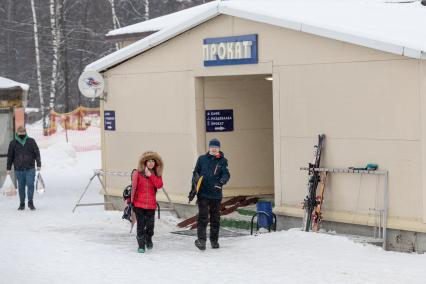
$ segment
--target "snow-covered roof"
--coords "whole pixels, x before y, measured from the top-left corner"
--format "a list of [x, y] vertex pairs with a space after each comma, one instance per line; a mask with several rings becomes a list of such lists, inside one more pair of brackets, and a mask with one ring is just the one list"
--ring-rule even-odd
[[[151, 21], [157, 20], [156, 24], [159, 31], [124, 48], [106, 56], [88, 65], [85, 70], [91, 70], [101, 72], [106, 70], [196, 26], [212, 18], [222, 14], [269, 24], [371, 48], [413, 58], [426, 58], [426, 8], [417, 1], [410, 3], [399, 3], [383, 0], [230, 0], [226, 1], [215, 1], [198, 6], [198, 9], [192, 8], [187, 10], [187, 15], [180, 17], [185, 10], [138, 24], [138, 32], [147, 31], [154, 26]], [[169, 23], [168, 19], [175, 19]]]
[[17, 87], [21, 87], [23, 90], [28, 91], [29, 89], [29, 85], [17, 82], [3, 77], [0, 77], [0, 89], [9, 89]]
[[117, 29], [111, 31], [106, 34], [107, 37], [141, 33], [154, 32], [161, 30], [167, 27], [172, 26], [179, 25], [181, 22], [206, 10], [216, 7], [217, 3], [211, 2], [204, 5], [199, 5], [170, 14], [158, 17], [144, 22], [138, 23]]

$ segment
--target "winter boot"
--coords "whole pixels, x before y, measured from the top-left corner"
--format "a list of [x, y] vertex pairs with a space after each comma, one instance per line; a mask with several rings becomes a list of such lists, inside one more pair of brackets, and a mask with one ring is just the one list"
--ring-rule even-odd
[[19, 208], [18, 206], [18, 210], [20, 210], [20, 211], [25, 209], [25, 203], [20, 203]]
[[30, 201], [28, 201], [28, 206], [30, 209], [31, 210], [36, 210], [36, 208], [35, 208], [32, 200]]
[[198, 249], [203, 250], [207, 249], [206, 248], [206, 242], [207, 241], [198, 239], [196, 240], [195, 241], [195, 245]]
[[145, 241], [143, 237], [139, 238], [140, 237], [137, 237], [138, 245], [139, 246], [138, 251], [140, 253], [144, 253], [145, 251]]
[[153, 248], [153, 244], [152, 239], [151, 237], [147, 237], [146, 240], [146, 248], [149, 250]]
[[211, 247], [214, 249], [218, 249], [220, 246], [218, 242], [219, 241], [211, 241]]

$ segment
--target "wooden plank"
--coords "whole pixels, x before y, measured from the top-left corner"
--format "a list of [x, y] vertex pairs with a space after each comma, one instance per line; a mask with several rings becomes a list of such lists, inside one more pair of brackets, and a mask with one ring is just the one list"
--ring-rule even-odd
[[[221, 210], [227, 209], [226, 208], [226, 206], [232, 205], [242, 201], [246, 199], [248, 197], [244, 196], [236, 196], [238, 197], [233, 197], [230, 199], [226, 201], [221, 204]], [[177, 226], [181, 228], [186, 227], [192, 224], [197, 221], [198, 217], [198, 214], [185, 220], [177, 224]]]
[[[248, 206], [248, 205], [256, 203], [258, 199], [257, 197], [253, 197], [255, 198], [250, 198], [242, 201], [228, 208], [224, 207], [223, 208], [220, 213], [221, 216], [227, 215], [237, 210], [238, 208]], [[195, 222], [195, 223], [191, 225], [190, 229], [194, 229], [197, 228], [198, 224], [198, 222]]]

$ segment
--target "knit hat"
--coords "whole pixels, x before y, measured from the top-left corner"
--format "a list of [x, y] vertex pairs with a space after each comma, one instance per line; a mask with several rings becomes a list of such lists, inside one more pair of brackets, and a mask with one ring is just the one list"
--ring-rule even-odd
[[209, 142], [209, 147], [216, 147], [220, 148], [221, 146], [220, 141], [218, 139], [214, 138], [215, 139], [211, 139]]

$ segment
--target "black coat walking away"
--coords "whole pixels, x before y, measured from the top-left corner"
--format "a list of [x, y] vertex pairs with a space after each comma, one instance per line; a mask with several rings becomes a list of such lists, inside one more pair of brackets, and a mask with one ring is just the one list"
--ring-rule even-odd
[[27, 170], [35, 168], [35, 163], [36, 161], [37, 167], [41, 167], [41, 162], [39, 149], [36, 142], [33, 138], [28, 137], [24, 145], [20, 143], [15, 139], [10, 142], [8, 150], [7, 161], [7, 170], [11, 171], [12, 163], [14, 166], [15, 171], [20, 171]]

